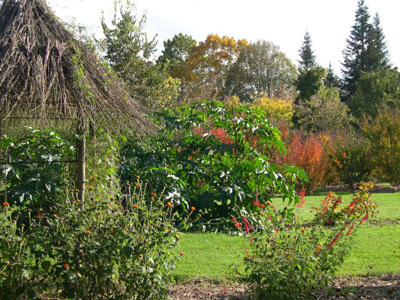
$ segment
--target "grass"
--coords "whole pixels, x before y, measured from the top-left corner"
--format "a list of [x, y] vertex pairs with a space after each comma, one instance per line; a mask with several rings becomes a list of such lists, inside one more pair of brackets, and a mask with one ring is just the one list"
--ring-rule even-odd
[[[377, 216], [378, 219], [388, 219], [400, 221], [400, 197], [398, 193], [372, 193], [372, 198], [378, 205], [378, 209], [379, 213]], [[313, 215], [312, 207], [319, 207], [322, 199], [326, 198], [327, 192], [321, 195], [309, 196], [305, 197], [306, 201], [302, 208], [295, 208], [295, 213], [298, 219], [303, 220], [308, 220], [312, 219]], [[342, 196], [343, 204], [344, 205], [351, 203], [353, 193], [349, 192], [335, 193]], [[276, 208], [281, 209], [287, 205], [288, 203], [282, 202], [281, 198], [275, 198], [273, 204]]]
[[[354, 234], [354, 244], [341, 269], [337, 271], [337, 276], [351, 276], [392, 274], [400, 274], [400, 224], [386, 222], [387, 219], [400, 221], [400, 206], [399, 193], [383, 193], [381, 194], [373, 194], [373, 198], [378, 204], [379, 214], [377, 218], [380, 222], [372, 221], [361, 227]], [[242, 237], [219, 233], [187, 233], [182, 235], [181, 243], [177, 250], [185, 253], [173, 274], [178, 281], [202, 278], [212, 282], [231, 281], [244, 279], [243, 261], [247, 244], [246, 240]], [[298, 218], [306, 220], [312, 218], [311, 206], [318, 206], [325, 195], [306, 197], [306, 204], [301, 208], [295, 208]], [[343, 204], [350, 203], [352, 193], [343, 193]], [[283, 208], [286, 204], [277, 198], [273, 203], [276, 208]]]
[[242, 262], [245, 255], [245, 250], [247, 242], [243, 237], [220, 233], [188, 233], [183, 234], [179, 245], [176, 250], [184, 253], [173, 274], [177, 281], [184, 281], [190, 279], [194, 279], [201, 278], [219, 282], [239, 280], [244, 271]]
[[353, 245], [350, 255], [346, 258], [342, 267], [337, 274], [338, 276], [347, 275], [355, 276], [364, 275], [379, 275], [391, 273], [396, 274], [400, 274], [400, 225], [394, 225], [374, 226], [368, 225], [366, 226], [362, 226], [355, 235], [354, 247]]

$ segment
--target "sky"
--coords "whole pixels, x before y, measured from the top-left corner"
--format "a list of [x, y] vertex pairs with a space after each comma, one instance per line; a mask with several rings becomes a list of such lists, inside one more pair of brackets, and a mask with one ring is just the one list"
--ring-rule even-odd
[[[270, 41], [279, 47], [294, 64], [298, 64], [299, 52], [307, 30], [310, 34], [312, 41], [312, 48], [319, 64], [327, 68], [331, 63], [337, 75], [340, 75], [341, 65], [343, 58], [342, 52], [346, 46], [346, 41], [355, 22], [355, 16], [358, 0], [246, 0], [134, 0], [137, 6], [137, 16], [147, 15], [145, 30], [150, 38], [157, 35], [158, 45], [158, 56], [163, 48], [163, 41], [170, 39], [176, 34], [183, 33], [191, 36], [198, 41], [204, 41], [209, 33], [232, 37], [236, 39], [245, 39], [252, 43], [261, 40]], [[103, 10], [106, 20], [112, 20], [114, 0], [47, 0], [48, 5], [55, 11], [56, 15], [64, 20], [74, 19], [78, 24], [86, 26], [90, 33], [94, 33], [97, 38], [101, 36], [100, 20]], [[400, 19], [398, 13], [400, 9], [400, 0], [364, 0], [372, 17], [378, 12], [393, 66], [400, 67]]]

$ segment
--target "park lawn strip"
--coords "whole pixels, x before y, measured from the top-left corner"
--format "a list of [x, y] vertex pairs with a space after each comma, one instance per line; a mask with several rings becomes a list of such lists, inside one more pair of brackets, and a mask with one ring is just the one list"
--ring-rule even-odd
[[[378, 209], [379, 213], [376, 217], [379, 219], [388, 219], [400, 221], [400, 193], [373, 193], [372, 198], [378, 205]], [[321, 201], [326, 197], [327, 193], [326, 194], [307, 196], [305, 198], [305, 203], [302, 208], [294, 207], [296, 218], [301, 221], [309, 221], [313, 218], [314, 214], [312, 207], [320, 207]], [[276, 209], [282, 209], [287, 206], [287, 202], [283, 202], [281, 198], [274, 198], [272, 202]], [[348, 192], [342, 194], [343, 204], [339, 207], [343, 207], [348, 204], [352, 202], [352, 193]], [[340, 193], [335, 193], [338, 195]]]
[[366, 225], [360, 227], [354, 234], [354, 243], [349, 255], [345, 257], [344, 265], [338, 270], [336, 276], [354, 276], [369, 275], [376, 276], [391, 273], [396, 274], [400, 274], [400, 225], [388, 225], [378, 226]]
[[[228, 234], [218, 233], [187, 233], [182, 235], [182, 239], [176, 250], [184, 253], [172, 274], [178, 282], [193, 279], [204, 279], [214, 282], [235, 281], [246, 278], [243, 265], [243, 260], [246, 256], [245, 250], [248, 245], [245, 238]], [[400, 274], [400, 225], [386, 225], [382, 226], [370, 225], [366, 225], [360, 227], [354, 234], [354, 243], [341, 268], [337, 271], [336, 276], [358, 276], [369, 275], [376, 276], [384, 274]], [[240, 274], [236, 273], [237, 270]]]
[[178, 282], [190, 279], [206, 279], [214, 282], [235, 281], [241, 279], [244, 272], [243, 260], [246, 255], [245, 251], [248, 241], [242, 236], [219, 233], [184, 233], [175, 251], [184, 253], [177, 264], [177, 268], [172, 273]]
[[[382, 193], [373, 195], [373, 200], [377, 202], [379, 213], [376, 219], [383, 222], [376, 222], [372, 219], [354, 233], [354, 243], [349, 255], [345, 257], [345, 261], [342, 267], [337, 272], [336, 276], [354, 276], [371, 275], [376, 276], [389, 273], [400, 274], [400, 224], [396, 224], [400, 219], [400, 203], [398, 193]], [[184, 233], [180, 243], [176, 250], [184, 253], [172, 275], [179, 281], [200, 278], [218, 282], [225, 281], [233, 281], [245, 279], [243, 260], [246, 256], [245, 250], [248, 246], [248, 241], [242, 236], [220, 233]], [[302, 208], [295, 208], [295, 212], [299, 220], [309, 221], [313, 215], [311, 207], [318, 207], [325, 195], [318, 196], [306, 196], [306, 202]], [[273, 204], [278, 209], [288, 205], [280, 199], [274, 199]], [[343, 195], [344, 204], [351, 202], [351, 192]], [[385, 222], [389, 219], [396, 222]]]

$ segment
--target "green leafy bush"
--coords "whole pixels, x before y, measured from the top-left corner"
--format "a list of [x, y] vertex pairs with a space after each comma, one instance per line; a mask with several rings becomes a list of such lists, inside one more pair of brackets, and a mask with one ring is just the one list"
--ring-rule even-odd
[[365, 118], [362, 127], [363, 132], [365, 136], [371, 143], [371, 162], [377, 172], [378, 176], [388, 181], [392, 186], [400, 186], [400, 110], [386, 108], [378, 112], [378, 116], [373, 120]]
[[279, 151], [284, 151], [279, 131], [267, 121], [262, 110], [240, 106], [227, 110], [223, 104], [217, 101], [206, 101], [197, 103], [190, 107], [186, 106], [174, 111], [170, 110], [158, 114], [155, 120], [160, 127], [159, 135], [144, 143], [140, 141], [133, 141], [126, 146], [122, 154], [127, 163], [120, 164], [122, 175], [128, 180], [137, 174], [150, 180], [157, 190], [162, 190], [167, 183], [166, 198], [182, 202], [186, 207], [193, 205], [198, 207], [203, 217], [207, 220], [220, 218], [224, 221], [236, 209], [251, 209], [256, 193], [270, 200], [277, 192], [290, 202], [297, 200], [293, 184], [288, 184], [287, 178], [294, 182], [298, 178], [304, 178], [304, 172], [293, 166], [280, 166], [273, 164], [267, 156], [260, 154], [264, 147], [275, 148]]
[[340, 180], [349, 186], [349, 188], [353, 189], [355, 183], [368, 180], [373, 170], [373, 164], [371, 163], [370, 152], [370, 146], [367, 140], [360, 135], [352, 134], [348, 134], [336, 139], [333, 145], [333, 149], [330, 155], [332, 165], [335, 169]]
[[[5, 153], [6, 165], [0, 165], [0, 175], [3, 182], [7, 176], [7, 201], [12, 205], [15, 203], [23, 206], [32, 207], [47, 207], [63, 197], [68, 189], [71, 181], [73, 182], [73, 171], [76, 165], [63, 162], [67, 160], [75, 160], [75, 149], [69, 141], [60, 137], [56, 132], [49, 130], [40, 131], [29, 127], [28, 132], [23, 138], [19, 139], [12, 137], [2, 137], [0, 144], [1, 150]], [[0, 201], [5, 199], [5, 195], [3, 191], [0, 194]]]
[[[14, 208], [15, 218], [10, 215], [9, 204], [3, 204], [3, 211], [1, 217], [1, 249], [5, 251], [0, 252], [1, 274], [0, 294], [3, 298], [11, 291], [32, 297], [50, 292], [71, 299], [157, 299], [166, 297], [166, 284], [172, 281], [169, 272], [174, 267], [177, 257], [171, 251], [181, 238], [174, 223], [177, 214], [171, 210], [176, 203], [167, 202], [162, 194], [158, 195], [150, 191], [146, 182], [139, 181], [127, 187], [127, 194], [115, 199], [93, 199], [83, 202], [66, 200], [64, 205], [53, 205], [49, 211], [40, 210], [31, 213], [37, 217], [31, 217], [28, 231], [21, 231], [17, 226], [20, 208]], [[180, 222], [181, 226], [186, 226], [190, 213]]]

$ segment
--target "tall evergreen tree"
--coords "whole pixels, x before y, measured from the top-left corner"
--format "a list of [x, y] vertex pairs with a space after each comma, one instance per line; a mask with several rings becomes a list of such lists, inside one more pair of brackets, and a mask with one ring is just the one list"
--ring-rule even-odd
[[371, 31], [368, 37], [368, 56], [367, 54], [368, 60], [368, 71], [376, 72], [388, 69], [389, 65], [389, 52], [388, 52], [384, 34], [380, 24], [380, 18], [378, 12], [374, 18]]
[[330, 87], [334, 87], [339, 88], [340, 84], [339, 78], [335, 75], [331, 62], [326, 72], [326, 77], [324, 78], [324, 82], [325, 86]]
[[311, 37], [308, 31], [306, 31], [303, 43], [299, 51], [300, 59], [299, 61], [299, 65], [298, 69], [299, 73], [303, 71], [307, 71], [312, 68], [316, 67], [316, 57], [312, 49], [312, 42]]
[[347, 103], [353, 94], [355, 94], [357, 89], [356, 85], [360, 78], [363, 72], [375, 72], [380, 71], [389, 66], [388, 54], [384, 40], [384, 36], [380, 25], [379, 16], [375, 16], [374, 24], [370, 24], [370, 14], [364, 0], [359, 0], [355, 16], [355, 23], [352, 28], [350, 36], [347, 40], [347, 46], [343, 52], [344, 59], [342, 72], [343, 76], [342, 89], [342, 99]]

